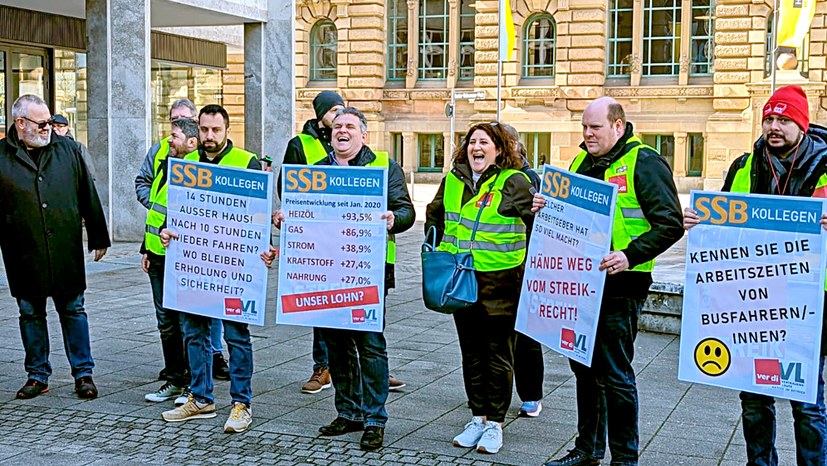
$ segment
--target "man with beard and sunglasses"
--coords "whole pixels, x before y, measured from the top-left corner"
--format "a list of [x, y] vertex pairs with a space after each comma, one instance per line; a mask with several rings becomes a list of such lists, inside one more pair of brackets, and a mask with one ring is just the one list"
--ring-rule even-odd
[[[827, 128], [810, 123], [808, 101], [805, 93], [801, 87], [793, 85], [780, 88], [771, 96], [763, 108], [762, 135], [754, 144], [752, 153], [745, 153], [731, 164], [722, 191], [787, 196], [827, 197]], [[827, 416], [825, 412], [823, 371], [827, 332], [822, 329], [821, 354], [816, 404], [790, 401], [793, 414], [798, 465], [827, 465]], [[747, 455], [747, 465], [778, 465], [778, 457], [775, 445], [776, 419], [773, 397], [741, 391], [742, 423]], [[684, 227], [688, 230], [699, 223], [697, 212], [687, 207], [684, 211]]]
[[94, 261], [101, 260], [110, 244], [107, 225], [98, 195], [79, 148], [73, 141], [52, 132], [53, 121], [47, 104], [38, 96], [27, 94], [14, 101], [11, 114], [13, 123], [6, 138], [0, 140], [0, 243], [11, 294], [17, 301], [19, 308], [19, 325], [25, 353], [24, 366], [29, 378], [15, 396], [20, 399], [32, 398], [49, 391], [48, 380], [53, 371], [49, 359], [49, 338], [46, 317], [47, 298], [51, 297], [60, 320], [64, 344], [75, 385], [75, 391], [80, 398], [95, 398], [99, 394], [92, 379], [93, 363], [87, 317], [84, 306], [85, 276], [82, 224], [85, 220], [89, 252], [94, 251]]

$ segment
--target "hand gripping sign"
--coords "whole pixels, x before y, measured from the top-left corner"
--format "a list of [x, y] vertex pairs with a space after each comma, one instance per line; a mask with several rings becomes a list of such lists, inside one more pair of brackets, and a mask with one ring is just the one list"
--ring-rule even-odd
[[163, 307], [204, 316], [264, 326], [268, 270], [260, 258], [261, 253], [269, 250], [272, 206], [272, 173], [188, 161], [170, 158], [169, 163], [167, 229], [179, 235], [178, 240], [171, 241], [166, 253]]
[[284, 188], [282, 208], [285, 218], [281, 226], [277, 323], [307, 326], [381, 332], [384, 327], [384, 280], [387, 239], [386, 221], [380, 217], [387, 209], [387, 168], [283, 165]]
[[597, 270], [601, 260], [610, 250], [611, 232], [618, 186], [545, 165], [541, 192], [546, 199], [546, 205], [536, 216], [527, 252], [526, 265], [516, 322], [516, 329], [554, 350], [590, 367], [606, 273]]
[[690, 203], [702, 221], [688, 232], [679, 371], [678, 379], [810, 403], [815, 403], [818, 378], [824, 297], [827, 236], [819, 224], [822, 213], [827, 211], [827, 203], [824, 199], [692, 191]]

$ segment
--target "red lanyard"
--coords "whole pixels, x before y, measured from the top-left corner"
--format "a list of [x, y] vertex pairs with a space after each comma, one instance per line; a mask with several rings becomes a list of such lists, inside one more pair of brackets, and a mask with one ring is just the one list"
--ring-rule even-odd
[[790, 180], [792, 176], [792, 172], [794, 168], [795, 161], [800, 147], [801, 141], [798, 142], [795, 152], [793, 156], [789, 172], [786, 179], [783, 189], [781, 188], [777, 174], [773, 164], [770, 158], [769, 153], [765, 146], [765, 155], [767, 159], [769, 165], [776, 185], [776, 189], [780, 195], [784, 195], [787, 188]]

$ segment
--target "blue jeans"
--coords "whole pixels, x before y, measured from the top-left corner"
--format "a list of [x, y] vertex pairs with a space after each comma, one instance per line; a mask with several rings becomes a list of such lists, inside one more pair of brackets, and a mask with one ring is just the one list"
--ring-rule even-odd
[[[741, 392], [742, 421], [748, 461], [747, 466], [775, 466], [779, 465], [775, 442], [776, 428], [774, 398], [763, 395]], [[823, 370], [826, 359], [822, 356], [820, 362], [816, 404], [812, 404], [794, 401], [790, 401], [794, 422], [797, 464], [801, 466], [822, 466], [827, 464], [825, 453], [827, 430], [827, 418], [825, 411]]]
[[593, 458], [600, 459], [605, 455], [607, 436], [613, 465], [636, 465], [638, 461], [638, 397], [634, 370], [631, 365], [634, 354], [634, 343], [637, 333], [637, 322], [644, 300], [615, 297], [603, 297], [591, 368], [571, 360], [570, 365], [576, 377], [577, 388], [578, 436], [575, 442], [575, 449]]
[[[46, 318], [46, 296], [37, 298], [18, 298], [20, 331], [25, 353], [24, 366], [29, 378], [47, 384], [52, 371], [49, 359], [50, 346]], [[76, 379], [87, 376], [91, 376], [94, 363], [91, 353], [90, 338], [87, 317], [84, 308], [84, 295], [82, 293], [72, 296], [52, 296], [60, 321], [65, 351], [71, 368], [71, 375]]]
[[313, 328], [313, 336], [312, 355], [314, 363], [313, 368], [314, 372], [322, 368], [329, 366], [328, 355], [328, 349], [323, 337], [320, 328]]
[[153, 294], [153, 302], [155, 307], [157, 324], [160, 336], [167, 380], [177, 387], [185, 387], [190, 383], [183, 338], [181, 312], [163, 308], [164, 270], [164, 260], [151, 257], [148, 270], [148, 274]]
[[[185, 343], [187, 348], [191, 377], [190, 385], [194, 398], [201, 403], [214, 403], [212, 371], [213, 354], [210, 341], [212, 318], [191, 314], [182, 313]], [[250, 405], [252, 397], [251, 381], [253, 370], [253, 354], [250, 334], [247, 324], [228, 321], [223, 321], [224, 335], [229, 351], [230, 393], [232, 401], [244, 403]]]
[[389, 381], [388, 360], [384, 335], [380, 332], [368, 332], [325, 328], [320, 330], [329, 350], [329, 366], [335, 391], [334, 403], [339, 417], [355, 421], [363, 421], [366, 426], [384, 427], [388, 418], [385, 404], [388, 397]]
[[211, 334], [210, 339], [211, 349], [213, 353], [219, 353], [223, 351], [222, 339], [222, 335], [223, 325], [221, 319], [212, 319], [211, 328]]

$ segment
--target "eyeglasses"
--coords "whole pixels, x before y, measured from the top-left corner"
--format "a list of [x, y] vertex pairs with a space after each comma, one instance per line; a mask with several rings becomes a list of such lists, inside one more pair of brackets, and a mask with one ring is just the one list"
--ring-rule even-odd
[[53, 126], [54, 124], [54, 120], [55, 119], [51, 118], [45, 121], [41, 121], [39, 122], [26, 117], [20, 117], [20, 118], [28, 121], [35, 124], [39, 130], [43, 130], [44, 129], [48, 126]]

